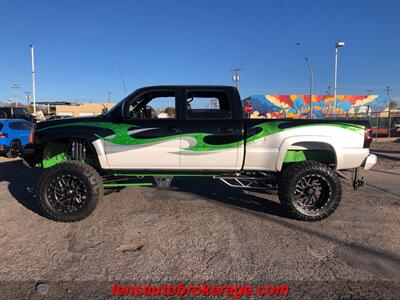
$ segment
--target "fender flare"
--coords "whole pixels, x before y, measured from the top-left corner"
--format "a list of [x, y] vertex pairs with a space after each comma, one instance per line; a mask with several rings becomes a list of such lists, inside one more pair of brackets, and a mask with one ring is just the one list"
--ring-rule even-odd
[[[342, 165], [342, 158], [341, 154], [340, 149], [337, 145], [337, 141], [330, 137], [324, 136], [318, 136], [315, 135], [311, 136], [299, 136], [289, 137], [283, 140], [279, 148], [278, 155], [276, 161], [276, 171], [282, 171], [283, 162], [287, 151], [291, 149], [291, 146], [294, 150], [296, 146], [293, 147], [296, 143], [303, 143], [320, 144], [324, 144], [329, 146], [334, 152], [334, 157], [336, 161], [335, 168]], [[301, 146], [296, 149], [305, 149]]]
[[46, 151], [50, 145], [58, 140], [67, 139], [71, 140], [72, 139], [78, 139], [85, 140], [88, 144], [88, 145], [94, 153], [98, 162], [100, 167], [103, 169], [108, 169], [109, 167], [108, 162], [106, 158], [105, 152], [105, 148], [103, 140], [99, 138], [94, 140], [89, 139], [80, 137], [64, 135], [60, 135], [55, 137], [54, 137], [47, 141], [46, 142], [46, 146], [42, 148], [41, 155], [42, 159], [43, 159]]

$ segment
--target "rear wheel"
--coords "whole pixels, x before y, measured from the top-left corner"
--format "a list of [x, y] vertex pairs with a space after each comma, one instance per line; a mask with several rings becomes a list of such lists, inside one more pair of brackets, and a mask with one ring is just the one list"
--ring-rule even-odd
[[19, 141], [12, 141], [10, 147], [9, 151], [6, 154], [7, 157], [10, 158], [16, 158], [21, 152], [21, 145]]
[[333, 213], [340, 203], [342, 192], [340, 180], [334, 171], [326, 165], [315, 161], [303, 161], [305, 162], [295, 163], [287, 167], [281, 174], [279, 182], [279, 198], [281, 202], [286, 208], [289, 214], [294, 218], [311, 222], [321, 220], [327, 217]]
[[96, 207], [97, 203], [103, 197], [103, 184], [102, 179], [94, 168], [84, 163], [77, 161], [69, 161], [59, 164], [45, 171], [39, 180], [38, 185], [38, 190], [39, 204], [46, 216], [57, 221], [70, 222], [78, 221], [83, 219], [90, 215]]

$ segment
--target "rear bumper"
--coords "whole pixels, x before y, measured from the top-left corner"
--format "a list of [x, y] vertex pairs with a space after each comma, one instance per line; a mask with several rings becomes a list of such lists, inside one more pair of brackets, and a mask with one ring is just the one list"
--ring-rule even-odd
[[365, 160], [364, 161], [363, 166], [362, 164], [363, 169], [368, 170], [372, 168], [377, 162], [377, 156], [373, 154], [369, 154]]

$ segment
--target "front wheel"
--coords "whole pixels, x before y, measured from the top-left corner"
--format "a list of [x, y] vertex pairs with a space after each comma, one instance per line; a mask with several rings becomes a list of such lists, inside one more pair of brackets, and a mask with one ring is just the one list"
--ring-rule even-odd
[[289, 165], [281, 174], [279, 182], [279, 198], [281, 202], [285, 207], [291, 216], [297, 219], [313, 222], [326, 218], [334, 212], [340, 203], [342, 192], [340, 180], [334, 171], [326, 165], [315, 161], [303, 161], [305, 162], [296, 163]]
[[50, 168], [43, 173], [38, 183], [38, 192], [39, 204], [46, 216], [57, 221], [68, 222], [80, 221], [90, 215], [103, 195], [103, 184], [102, 179], [94, 168], [84, 163], [77, 161], [67, 161]]

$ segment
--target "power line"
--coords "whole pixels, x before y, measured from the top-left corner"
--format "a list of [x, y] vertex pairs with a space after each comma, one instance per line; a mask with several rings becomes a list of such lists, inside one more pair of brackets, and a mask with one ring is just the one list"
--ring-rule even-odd
[[[354, 0], [350, 0], [350, 1], [330, 15], [327, 18], [323, 18], [324, 21], [319, 24], [312, 29], [309, 33], [299, 40], [305, 41], [307, 40], [313, 35], [320, 30], [327, 24], [329, 24], [329, 21], [339, 15], [354, 3]], [[294, 51], [295, 50], [291, 47], [287, 47], [289, 48], [285, 51], [281, 51], [280, 53], [275, 59], [283, 57], [289, 53], [290, 51]], [[254, 74], [264, 70], [263, 66], [255, 70], [253, 73]]]
[[[275, 43], [277, 40], [283, 36], [283, 32], [289, 28], [289, 26], [293, 24], [296, 19], [309, 7], [317, 0], [310, 0], [306, 6], [305, 2], [301, 3], [298, 7], [296, 7], [290, 12], [290, 16], [287, 18], [288, 22], [283, 24], [280, 28], [280, 30], [274, 31], [275, 35], [271, 36], [271, 38], [270, 39], [266, 39], [268, 42], [268, 46], [266, 50], [270, 50], [271, 49], [271, 45]], [[243, 60], [242, 65], [250, 65], [254, 60], [254, 54], [253, 56], [249, 56], [247, 60]], [[248, 47], [249, 50], [252, 47]], [[304, 7], [301, 9], [302, 5]], [[266, 31], [262, 31], [262, 33], [264, 32]], [[256, 38], [257, 42], [258, 38]], [[259, 36], [262, 37], [262, 35]]]
[[[315, 3], [315, 0], [311, 0], [307, 5], [304, 5], [302, 9], [296, 9], [297, 13], [296, 13], [289, 17], [289, 21], [286, 25], [286, 26], [281, 27], [281, 30], [277, 32], [277, 33], [274, 37], [274, 38], [269, 41], [266, 51], [270, 51], [274, 48], [273, 47], [278, 40], [284, 36], [284, 32], [297, 20], [301, 17], [301, 15]], [[264, 68], [265, 67], [261, 66], [254, 71], [254, 74], [258, 72]], [[253, 58], [254, 60], [254, 55]]]
[[387, 86], [384, 90], [386, 93], [388, 97], [390, 92], [391, 91], [393, 90], [389, 88], [391, 87], [389, 86]]
[[324, 21], [320, 23], [316, 26], [309, 32], [307, 36], [305, 36], [303, 40], [307, 40], [309, 38], [313, 35], [318, 31], [322, 29], [326, 24], [329, 24], [329, 21], [335, 17], [340, 14], [344, 11], [354, 3], [354, 0], [349, 0], [346, 4], [331, 14], [331, 15], [327, 17], [329, 18], [323, 19]]
[[[243, 65], [246, 62], [243, 60], [245, 57], [247, 52], [259, 41], [261, 37], [263, 37], [266, 31], [269, 27], [265, 26], [267, 27], [262, 27], [262, 28], [258, 33], [251, 43], [249, 43], [245, 50], [239, 58], [238, 61], [241, 61]], [[273, 12], [269, 18], [269, 19], [273, 19], [282, 8], [286, 2], [288, 0], [282, 0], [284, 1], [280, 1], [280, 3], [281, 5]]]
[[115, 62], [117, 65], [118, 70], [119, 72], [120, 78], [122, 82], [125, 94], [126, 96], [127, 94], [127, 90], [125, 82], [121, 68], [120, 63], [119, 61], [115, 61]]

